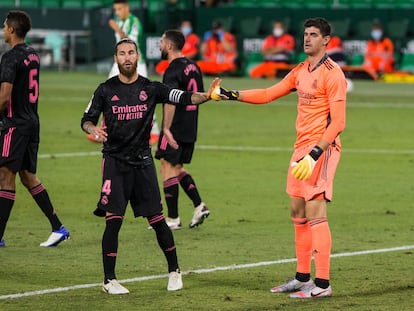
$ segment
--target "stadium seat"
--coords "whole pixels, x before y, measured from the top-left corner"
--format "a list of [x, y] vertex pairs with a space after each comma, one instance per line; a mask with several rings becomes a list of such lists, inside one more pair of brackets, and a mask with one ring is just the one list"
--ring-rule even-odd
[[383, 9], [391, 9], [395, 7], [395, 0], [374, 0], [373, 3], [374, 8]]
[[396, 20], [388, 21], [386, 25], [386, 33], [390, 38], [394, 40], [397, 39], [405, 39], [408, 33], [409, 20], [407, 19], [398, 19], [400, 20]]
[[351, 0], [353, 1], [349, 1], [350, 7], [353, 8], [372, 8], [374, 4], [374, 0]]
[[[105, 5], [103, 1], [101, 0], [83, 0], [84, 2], [83, 6], [86, 8], [93, 8], [104, 7]], [[112, 5], [112, 4], [108, 6], [109, 7], [113, 6]]]
[[43, 8], [60, 8], [61, 6], [61, 0], [40, 0], [40, 6]]
[[3, 0], [1, 1], [0, 2], [0, 7], [9, 8], [13, 8], [15, 5], [15, 0]]
[[257, 5], [257, 1], [255, 0], [235, 0], [234, 3], [236, 6], [241, 7], [256, 7]]
[[307, 54], [304, 52], [302, 51], [298, 53], [296, 57], [296, 63], [298, 63], [302, 62], [307, 58]]
[[339, 20], [334, 20], [330, 22], [333, 29], [333, 33], [338, 36], [342, 39], [344, 39], [348, 38], [350, 31], [351, 20], [349, 19], [343, 19]]
[[304, 4], [305, 0], [299, 0], [295, 1], [289, 0], [280, 0], [281, 6], [285, 8], [294, 8], [292, 9], [303, 8], [304, 6]]
[[255, 66], [261, 63], [264, 59], [262, 54], [260, 53], [262, 52], [251, 52], [247, 57], [246, 61], [245, 59], [244, 69], [244, 73], [247, 77], [248, 76], [251, 69]]
[[394, 8], [406, 8], [413, 9], [414, 7], [414, 0], [395, 0], [394, 6], [396, 7]]
[[40, 0], [20, 0], [20, 8], [36, 8], [40, 7]]
[[305, 8], [318, 9], [323, 9], [330, 8], [333, 4], [333, 0], [305, 0], [304, 2], [304, 6]]
[[406, 53], [402, 55], [402, 56], [399, 69], [402, 71], [407, 71], [413, 73], [414, 73], [414, 54]]
[[247, 17], [243, 18], [239, 21], [238, 28], [238, 33], [243, 37], [255, 37], [259, 35], [259, 33], [261, 25], [261, 17], [259, 16], [255, 16], [253, 17]]
[[361, 53], [354, 53], [351, 57], [350, 61], [350, 65], [355, 66], [359, 66], [363, 64], [364, 60], [364, 55]]
[[354, 38], [355, 37], [363, 39], [369, 39], [370, 37], [371, 29], [374, 22], [374, 20], [361, 20], [355, 24], [354, 34]]
[[63, 0], [62, 3], [62, 8], [82, 8], [83, 6], [83, 0]]

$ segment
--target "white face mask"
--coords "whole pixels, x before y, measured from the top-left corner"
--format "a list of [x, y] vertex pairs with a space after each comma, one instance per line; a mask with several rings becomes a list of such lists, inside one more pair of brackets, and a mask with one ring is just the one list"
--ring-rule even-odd
[[377, 40], [381, 39], [382, 35], [382, 31], [378, 29], [375, 29], [377, 30], [373, 30], [371, 33], [371, 37], [375, 40]]
[[283, 29], [279, 28], [274, 28], [273, 30], [273, 34], [275, 37], [279, 37], [283, 35], [284, 32]]
[[185, 26], [181, 28], [181, 30], [184, 36], [185, 36], [189, 35], [192, 31], [192, 27], [188, 26]]

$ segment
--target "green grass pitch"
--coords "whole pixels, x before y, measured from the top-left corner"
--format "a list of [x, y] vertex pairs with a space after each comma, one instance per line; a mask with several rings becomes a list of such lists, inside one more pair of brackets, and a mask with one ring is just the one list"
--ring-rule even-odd
[[[180, 264], [183, 272], [184, 290], [167, 293], [166, 262], [157, 245], [155, 236], [143, 218], [134, 219], [129, 209], [120, 234], [117, 274], [120, 280], [133, 279], [124, 285], [132, 292], [122, 297], [105, 295], [97, 284], [103, 280], [100, 243], [105, 221], [92, 215], [100, 190], [100, 145], [87, 140], [80, 128], [80, 118], [95, 88], [106, 76], [94, 73], [42, 72], [40, 92], [41, 140], [37, 174], [48, 190], [60, 218], [71, 232], [72, 238], [55, 248], [42, 248], [38, 245], [48, 237], [51, 230], [47, 220], [19, 182], [16, 199], [5, 236], [7, 246], [0, 250], [0, 310], [295, 310], [408, 310], [414, 306], [414, 205], [413, 201], [414, 185], [414, 93], [412, 84], [390, 84], [368, 81], [354, 81], [354, 91], [348, 95], [347, 126], [342, 136], [343, 151], [334, 186], [334, 199], [328, 211], [333, 240], [331, 267], [331, 282], [335, 295], [329, 299], [300, 301], [289, 299], [285, 294], [271, 294], [268, 289], [293, 275], [295, 267], [294, 259], [293, 230], [289, 215], [289, 200], [285, 192], [286, 171], [295, 135], [296, 93], [268, 105], [256, 106], [233, 102], [208, 102], [200, 108], [199, 135], [193, 161], [187, 168], [193, 175], [203, 199], [212, 213], [202, 226], [191, 230], [187, 228], [192, 215], [192, 205], [181, 189], [179, 209], [184, 228], [174, 233]], [[222, 85], [231, 89], [268, 87], [273, 81], [225, 77]], [[391, 251], [369, 252], [403, 246], [409, 248]], [[161, 106], [157, 110], [157, 118], [161, 118]], [[206, 77], [205, 82], [207, 87], [212, 78]]]

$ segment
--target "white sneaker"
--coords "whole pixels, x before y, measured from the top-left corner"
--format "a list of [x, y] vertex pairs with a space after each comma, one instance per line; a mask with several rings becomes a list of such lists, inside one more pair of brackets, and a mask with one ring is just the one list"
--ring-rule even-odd
[[166, 222], [168, 226], [171, 230], [177, 230], [181, 229], [181, 224], [180, 219], [179, 217], [175, 218], [171, 218], [167, 217], [166, 220]]
[[70, 238], [70, 234], [68, 230], [63, 226], [60, 226], [62, 227], [58, 230], [54, 231], [53, 230], [47, 241], [41, 243], [40, 246], [45, 247], [52, 247], [56, 246], [61, 242]]
[[210, 214], [210, 212], [206, 205], [202, 202], [200, 205], [195, 208], [194, 212], [193, 217], [190, 224], [189, 225], [190, 228], [194, 228], [194, 227], [198, 226], [203, 223], [204, 219], [208, 217]]
[[107, 280], [110, 281], [106, 284], [103, 284], [102, 290], [106, 293], [111, 294], [128, 294], [129, 292], [129, 290], [122, 286], [116, 279], [111, 279], [113, 280]]
[[285, 283], [278, 286], [276, 286], [270, 289], [270, 292], [274, 293], [285, 292], [293, 292], [303, 290], [307, 288], [312, 288], [314, 287], [314, 283], [312, 279], [306, 282], [302, 282], [297, 280], [296, 278], [288, 279]]
[[331, 286], [325, 289], [318, 287], [314, 285], [313, 287], [309, 287], [295, 293], [290, 294], [290, 298], [319, 298], [328, 297], [332, 296], [332, 290]]
[[167, 290], [170, 291], [174, 291], [179, 290], [183, 288], [182, 276], [180, 271], [177, 268], [177, 271], [170, 272], [169, 275]]

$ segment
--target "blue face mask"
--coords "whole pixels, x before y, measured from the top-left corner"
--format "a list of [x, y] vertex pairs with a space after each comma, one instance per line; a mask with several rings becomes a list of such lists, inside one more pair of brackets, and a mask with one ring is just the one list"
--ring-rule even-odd
[[381, 39], [382, 35], [382, 31], [378, 29], [374, 30], [371, 33], [371, 37], [375, 40], [377, 41]]
[[188, 26], [185, 26], [181, 28], [181, 30], [184, 36], [188, 36], [192, 31], [192, 27]]

